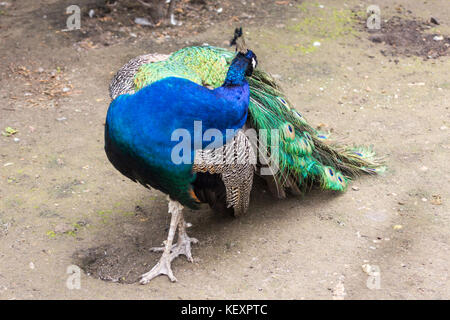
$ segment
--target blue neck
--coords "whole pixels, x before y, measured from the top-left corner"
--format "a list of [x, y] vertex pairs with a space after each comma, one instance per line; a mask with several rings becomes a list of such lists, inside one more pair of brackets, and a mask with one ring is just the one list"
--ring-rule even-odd
[[232, 61], [231, 66], [230, 66], [225, 80], [223, 86], [240, 86], [245, 84], [246, 82], [245, 75], [248, 65], [250, 62], [249, 60], [242, 56], [236, 56], [236, 58]]

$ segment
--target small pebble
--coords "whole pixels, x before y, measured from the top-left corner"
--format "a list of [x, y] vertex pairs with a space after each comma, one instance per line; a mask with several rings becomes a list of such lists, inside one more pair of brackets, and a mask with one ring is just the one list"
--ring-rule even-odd
[[134, 22], [139, 25], [146, 26], [153, 26], [153, 24], [146, 18], [140, 18], [138, 17], [134, 19]]
[[369, 264], [364, 264], [361, 266], [363, 271], [368, 274], [370, 274], [370, 273], [372, 270], [372, 266]]
[[442, 198], [441, 195], [432, 195], [431, 203], [434, 205], [441, 205], [443, 201], [442, 202]]
[[433, 17], [431, 17], [430, 22], [434, 24], [438, 25], [441, 24], [437, 21], [438, 20]]

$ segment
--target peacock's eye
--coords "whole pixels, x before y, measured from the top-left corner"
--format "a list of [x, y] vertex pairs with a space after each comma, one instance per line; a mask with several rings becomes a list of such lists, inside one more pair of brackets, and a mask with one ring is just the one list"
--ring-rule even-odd
[[302, 117], [303, 119], [302, 115], [298, 112], [299, 111], [293, 110], [293, 113], [294, 117], [298, 119], [299, 120], [303, 120]]
[[295, 130], [292, 124], [290, 123], [285, 123], [283, 127], [282, 128], [283, 135], [286, 140], [290, 141], [295, 139]]
[[342, 186], [346, 186], [346, 182], [344, 178], [340, 172], [338, 172], [337, 171], [336, 176], [339, 182]]
[[285, 107], [286, 111], [291, 111], [291, 109], [286, 100], [281, 97], [277, 97], [278, 101], [280, 101], [283, 105]]
[[312, 141], [312, 138], [310, 134], [308, 134], [310, 133], [305, 131], [303, 134], [307, 140], [308, 139], [310, 141]]
[[330, 167], [329, 172], [332, 177], [334, 174], [334, 172]]

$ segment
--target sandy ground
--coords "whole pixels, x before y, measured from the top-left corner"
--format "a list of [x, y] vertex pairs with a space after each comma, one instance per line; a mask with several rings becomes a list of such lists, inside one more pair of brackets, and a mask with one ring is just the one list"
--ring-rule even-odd
[[[449, 149], [450, 111], [449, 56], [427, 60], [413, 56], [391, 56], [380, 53], [387, 45], [369, 41], [366, 33], [358, 29], [326, 32], [301, 24], [306, 17], [319, 17], [354, 8], [364, 11], [372, 1], [294, 2], [288, 1], [264, 5], [264, 15], [238, 21], [248, 30], [248, 42], [257, 54], [261, 67], [276, 75], [293, 103], [315, 125], [320, 125], [351, 142], [374, 145], [377, 152], [385, 157], [390, 170], [381, 177], [362, 177], [354, 181], [347, 192], [339, 195], [314, 191], [302, 197], [276, 201], [260, 186], [254, 194], [248, 214], [238, 219], [220, 216], [207, 209], [186, 212], [187, 220], [194, 224], [189, 233], [202, 242], [192, 250], [196, 261], [192, 264], [181, 258], [172, 264], [179, 282], [171, 284], [166, 277], [160, 277], [145, 286], [134, 283], [138, 276], [158, 261], [160, 255], [147, 250], [165, 240], [169, 219], [165, 194], [145, 189], [121, 176], [108, 162], [103, 149], [103, 125], [109, 101], [107, 86], [115, 71], [130, 58], [148, 52], [168, 53], [186, 45], [207, 43], [222, 46], [232, 33], [235, 23], [224, 20], [209, 25], [196, 35], [155, 39], [151, 29], [140, 28], [137, 36], [125, 37], [111, 45], [80, 44], [80, 37], [59, 30], [64, 28], [66, 1], [10, 1], [12, 6], [0, 10], [0, 129], [13, 128], [19, 132], [9, 136], [0, 136], [0, 299], [7, 299], [191, 299], [340, 299], [450, 299]], [[384, 1], [378, 1], [383, 19], [401, 13], [427, 20], [433, 15], [442, 23], [435, 30], [450, 35], [450, 8], [447, 1]], [[67, 268], [74, 264], [95, 269], [98, 275], [120, 282], [104, 281], [82, 271], [80, 290], [67, 288]], [[379, 271], [379, 287], [367, 272], [368, 265]], [[311, 50], [312, 41], [320, 41], [321, 46]], [[257, 3], [252, 10], [260, 13]]]

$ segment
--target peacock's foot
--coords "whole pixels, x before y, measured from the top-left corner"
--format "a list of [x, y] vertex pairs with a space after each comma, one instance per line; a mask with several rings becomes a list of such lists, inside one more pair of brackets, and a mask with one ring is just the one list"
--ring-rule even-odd
[[[187, 257], [188, 261], [193, 262], [193, 260], [191, 250], [191, 244], [195, 244], [199, 242], [196, 238], [191, 238], [186, 235], [184, 236], [179, 237], [178, 241], [176, 244], [172, 245], [170, 252], [170, 261], [172, 261], [176, 258], [181, 255], [185, 255]], [[154, 247], [150, 249], [151, 251], [156, 252], [163, 252], [165, 249], [164, 245], [163, 247]]]
[[140, 284], [145, 284], [149, 283], [152, 279], [160, 275], [167, 275], [172, 282], [176, 282], [177, 280], [175, 276], [173, 274], [171, 267], [171, 262], [172, 260], [171, 255], [167, 255], [163, 254], [163, 255], [158, 263], [148, 272], [142, 275], [141, 276], [140, 280]]
[[191, 243], [195, 244], [199, 242], [196, 238], [191, 238], [186, 235], [182, 237], [179, 237], [178, 241], [174, 246], [171, 251], [170, 258], [171, 256], [171, 261], [180, 255], [185, 255], [188, 261], [193, 262], [193, 260], [191, 250]]
[[[196, 238], [192, 238], [187, 236], [187, 234], [183, 234], [185, 235], [179, 237], [177, 244], [171, 246], [170, 254], [168, 255], [163, 254], [159, 262], [148, 272], [142, 275], [140, 281], [141, 284], [146, 284], [156, 277], [160, 275], [167, 275], [172, 282], [176, 282], [177, 280], [172, 271], [171, 266], [171, 262], [180, 255], [185, 255], [188, 261], [193, 262], [193, 259], [191, 251], [191, 244], [195, 244], [199, 242]], [[165, 247], [155, 247], [150, 249], [156, 252], [161, 251], [165, 251]]]
[[145, 284], [149, 283], [152, 279], [160, 275], [167, 275], [172, 282], [178, 281], [173, 274], [171, 267], [171, 261], [173, 260], [171, 257], [171, 250], [174, 237], [177, 227], [179, 224], [180, 220], [184, 223], [182, 212], [183, 205], [175, 201], [169, 199], [169, 213], [171, 213], [171, 218], [168, 236], [166, 241], [164, 250], [162, 255], [158, 263], [148, 272], [142, 275], [140, 281], [141, 284]]

